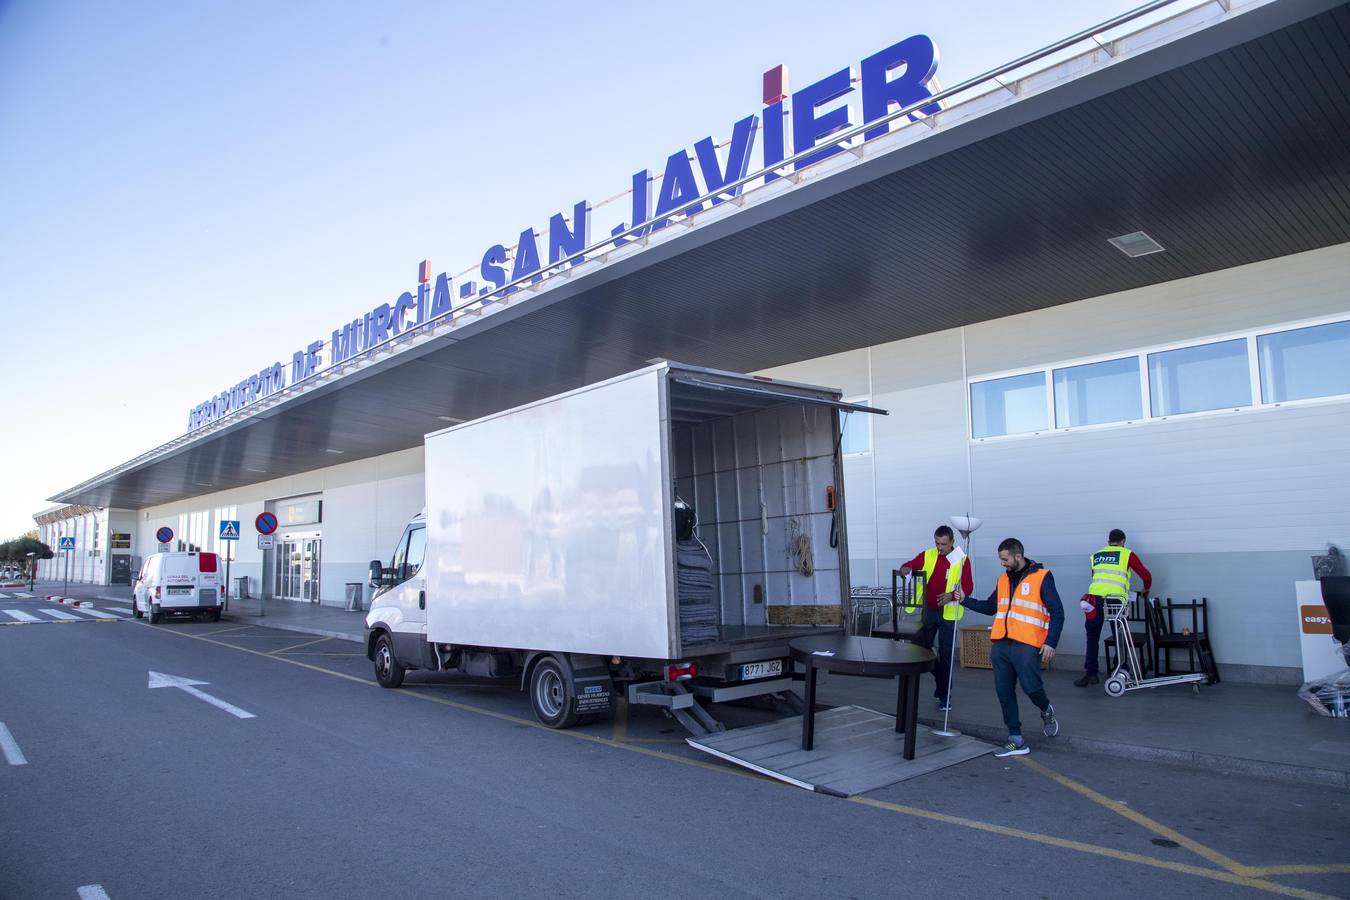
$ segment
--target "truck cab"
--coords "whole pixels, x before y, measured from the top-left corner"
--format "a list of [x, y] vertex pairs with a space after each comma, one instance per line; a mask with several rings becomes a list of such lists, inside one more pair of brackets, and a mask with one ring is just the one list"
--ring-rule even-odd
[[366, 622], [368, 654], [375, 664], [376, 678], [382, 686], [391, 688], [401, 686], [406, 668], [424, 668], [427, 663], [426, 577], [422, 571], [427, 546], [426, 513], [425, 508], [405, 526], [388, 566], [376, 559], [370, 562], [370, 585], [375, 589]]

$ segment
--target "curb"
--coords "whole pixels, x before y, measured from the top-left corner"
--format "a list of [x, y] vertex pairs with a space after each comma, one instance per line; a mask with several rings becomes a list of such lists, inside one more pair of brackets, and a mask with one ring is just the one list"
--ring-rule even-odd
[[261, 617], [254, 615], [242, 615], [234, 613], [223, 613], [222, 621], [227, 620], [257, 625], [264, 627], [348, 641], [356, 643], [363, 643], [362, 638], [347, 633], [307, 626], [288, 623], [279, 623], [266, 621], [266, 617]]
[[[1199, 751], [1152, 747], [1063, 734], [1053, 739], [1045, 739], [1035, 742], [1035, 750], [1069, 751], [1172, 765], [1213, 774], [1239, 774], [1292, 783], [1306, 784], [1350, 790], [1350, 771], [1339, 770], [1267, 761]], [[952, 721], [951, 725], [965, 734], [997, 744], [1003, 743], [1008, 735], [1003, 727]], [[941, 721], [920, 715], [917, 722], [926, 726], [940, 726]]]

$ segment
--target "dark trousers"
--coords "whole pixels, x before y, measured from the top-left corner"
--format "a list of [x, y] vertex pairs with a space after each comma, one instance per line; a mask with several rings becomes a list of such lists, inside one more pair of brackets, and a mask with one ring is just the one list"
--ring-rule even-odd
[[1094, 675], [1099, 674], [1098, 656], [1100, 640], [1104, 624], [1103, 602], [1099, 599], [1095, 599], [1097, 606], [1095, 617], [1085, 619], [1086, 644], [1084, 661], [1085, 673]]
[[1010, 736], [1018, 736], [1022, 734], [1016, 687], [1019, 680], [1023, 690], [1041, 712], [1045, 712], [1051, 704], [1044, 688], [1040, 670], [1040, 656], [1038, 648], [1006, 638], [992, 642], [991, 659], [997, 696], [1001, 705], [1003, 717]]
[[937, 663], [932, 673], [937, 683], [936, 696], [945, 703], [948, 698], [948, 693], [953, 657], [955, 622], [942, 619], [942, 611], [925, 608], [923, 627], [915, 639], [915, 643], [927, 649], [933, 649], [936, 640], [937, 646]]

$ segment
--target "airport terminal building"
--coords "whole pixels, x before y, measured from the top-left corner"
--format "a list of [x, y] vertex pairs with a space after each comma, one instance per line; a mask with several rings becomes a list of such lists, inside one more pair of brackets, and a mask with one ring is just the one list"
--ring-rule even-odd
[[[664, 166], [632, 175], [630, 192], [606, 210], [583, 203], [488, 249], [469, 273], [435, 275], [429, 264], [377, 302], [281, 360], [239, 361], [246, 373], [190, 412], [186, 434], [58, 494], [37, 519], [44, 542], [74, 535], [73, 581], [125, 584], [145, 556], [163, 548], [223, 550], [219, 521], [244, 523], [231, 568], [253, 595], [341, 605], [346, 584], [365, 581], [370, 559], [390, 559], [407, 520], [424, 506], [422, 435], [639, 368], [656, 358], [840, 388], [845, 400], [886, 409], [887, 416], [850, 414], [843, 429], [852, 584], [889, 585], [891, 569], [930, 545], [934, 527], [967, 513], [985, 522], [970, 540], [978, 593], [994, 588], [997, 542], [1012, 535], [1056, 574], [1068, 617], [1060, 650], [1080, 654], [1089, 555], [1119, 526], [1153, 573], [1158, 596], [1208, 599], [1215, 654], [1234, 680], [1298, 681], [1301, 652], [1293, 583], [1310, 577], [1310, 557], [1350, 538], [1350, 6], [1319, 0], [1154, 3], [1151, 15], [1119, 21], [961, 85], [938, 87], [936, 50], [927, 36], [894, 34], [891, 45], [810, 85], [788, 85], [785, 69], [765, 73], [763, 105], [730, 128], [731, 138], [675, 148]], [[259, 548], [252, 522], [265, 511], [279, 520], [271, 548]], [[65, 559], [43, 562], [38, 577], [61, 579]], [[491, 461], [464, 459], [464, 478]]]

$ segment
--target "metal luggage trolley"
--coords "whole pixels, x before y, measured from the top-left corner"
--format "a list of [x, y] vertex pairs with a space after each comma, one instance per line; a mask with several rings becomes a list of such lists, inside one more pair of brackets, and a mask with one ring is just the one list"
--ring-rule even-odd
[[890, 622], [892, 608], [889, 590], [877, 587], [862, 586], [852, 588], [850, 592], [850, 605], [849, 634], [853, 636], [871, 636], [877, 629]]
[[[1193, 673], [1147, 678], [1143, 677], [1140, 659], [1129, 629], [1128, 615], [1132, 599], [1115, 600], [1107, 598], [1104, 602], [1104, 613], [1111, 624], [1118, 652], [1118, 665], [1104, 683], [1105, 692], [1111, 697], [1119, 697], [1130, 691], [1170, 685], [1191, 684], [1194, 692], [1199, 694], [1199, 684], [1208, 680], [1204, 673]], [[1134, 593], [1134, 599], [1143, 602], [1138, 593]]]

